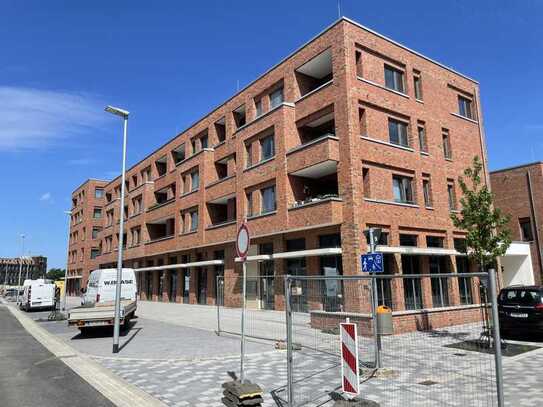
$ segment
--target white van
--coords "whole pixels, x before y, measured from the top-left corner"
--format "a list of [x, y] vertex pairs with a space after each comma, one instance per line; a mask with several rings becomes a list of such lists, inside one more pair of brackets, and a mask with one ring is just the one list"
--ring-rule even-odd
[[20, 300], [20, 308], [28, 312], [33, 309], [44, 308], [52, 309], [55, 304], [55, 284], [49, 280], [41, 279], [35, 280], [25, 280], [23, 287], [23, 294]]
[[[114, 319], [114, 306], [116, 294], [117, 269], [99, 269], [94, 271], [90, 274], [87, 286], [87, 290], [83, 297], [82, 306], [74, 308], [69, 311], [68, 321], [69, 325], [75, 325], [81, 329], [92, 327], [113, 325]], [[134, 317], [137, 305], [137, 290], [135, 273], [133, 269], [122, 268], [121, 293], [121, 323], [127, 326], [130, 319]]]
[[[99, 269], [94, 271], [90, 274], [87, 286], [87, 290], [83, 298], [83, 305], [88, 306], [92, 306], [96, 304], [114, 303], [116, 294], [117, 269]], [[137, 292], [135, 274], [133, 269], [123, 268], [122, 272], [121, 291], [121, 300], [135, 301]]]

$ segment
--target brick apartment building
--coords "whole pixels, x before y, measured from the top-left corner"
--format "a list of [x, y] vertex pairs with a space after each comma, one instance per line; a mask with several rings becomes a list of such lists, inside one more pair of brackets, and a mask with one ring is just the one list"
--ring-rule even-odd
[[[74, 198], [84, 190], [88, 201], [85, 207], [73, 207], [83, 213], [72, 229], [87, 239], [70, 244], [70, 275], [85, 283], [90, 269], [115, 266], [119, 210], [126, 214], [124, 265], [136, 268], [141, 299], [209, 304], [219, 301], [231, 306], [239, 303], [241, 264], [235, 261], [234, 242], [238, 226], [246, 216], [252, 239], [247, 273], [255, 280], [253, 306], [282, 309], [284, 303], [282, 278], [283, 274], [320, 275], [325, 267], [338, 274], [353, 275], [360, 273], [359, 255], [368, 249], [362, 231], [368, 227], [380, 227], [384, 231], [379, 249], [385, 253], [386, 273], [412, 274], [473, 269], [455, 249], [462, 243], [463, 232], [453, 227], [449, 214], [457, 209], [457, 178], [477, 154], [486, 162], [478, 82], [343, 17], [176, 137], [130, 168], [126, 177], [127, 196], [124, 209], [119, 207], [120, 177], [108, 182], [89, 181], [74, 192]], [[433, 287], [429, 280], [400, 290], [386, 286], [381, 293], [395, 304], [395, 311], [467, 305], [477, 301], [478, 295], [473, 280], [449, 280], [450, 287]], [[225, 275], [224, 296], [216, 298], [216, 278]], [[97, 208], [103, 217], [96, 223]]]
[[94, 179], [88, 179], [75, 190], [72, 194], [72, 206], [70, 216], [70, 229], [67, 268], [67, 289], [69, 293], [74, 294], [79, 293], [81, 287], [86, 286], [89, 272], [94, 269], [99, 268], [99, 264], [96, 260], [100, 249], [100, 234], [103, 224], [104, 189], [108, 182]]
[[[508, 226], [512, 233], [513, 239], [530, 243], [531, 256], [533, 263], [533, 283], [542, 284], [542, 263], [541, 240], [543, 236], [540, 223], [543, 216], [543, 162], [536, 162], [515, 167], [498, 170], [490, 173], [492, 190], [495, 195], [495, 206], [511, 216]], [[527, 283], [522, 280], [518, 283]]]
[[22, 268], [21, 265], [21, 258], [0, 258], [0, 284], [11, 286], [17, 286], [19, 283], [19, 272], [20, 274], [20, 284], [22, 284], [25, 279], [31, 279], [44, 278], [47, 272], [47, 257], [41, 256], [26, 256], [22, 258]]

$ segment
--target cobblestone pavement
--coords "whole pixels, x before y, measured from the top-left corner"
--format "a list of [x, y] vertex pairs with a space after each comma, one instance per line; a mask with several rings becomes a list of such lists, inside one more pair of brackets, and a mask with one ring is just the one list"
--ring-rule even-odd
[[[82, 339], [73, 328], [68, 328], [64, 322], [45, 322], [41, 325], [79, 350], [94, 356], [96, 360], [128, 381], [171, 406], [221, 406], [221, 383], [230, 380], [227, 372], [239, 372], [239, 337], [224, 335], [218, 336], [213, 332], [216, 322], [216, 308], [203, 306], [140, 302], [138, 309], [139, 318], [134, 330], [123, 339], [126, 345], [118, 357], [110, 357], [111, 335], [107, 334]], [[386, 369], [385, 373], [370, 377], [374, 351], [370, 339], [360, 338], [359, 355], [365, 366], [361, 388], [363, 396], [380, 402], [381, 406], [496, 406], [493, 355], [447, 347], [446, 345], [476, 338], [480, 331], [480, 326], [472, 325], [427, 332], [419, 332], [383, 338], [383, 365]], [[294, 395], [297, 403], [308, 402], [307, 406], [324, 405], [330, 392], [340, 385], [340, 372], [337, 336], [310, 329], [303, 313], [295, 317], [293, 333], [295, 342], [305, 344], [304, 350], [295, 352], [294, 361], [295, 386]], [[543, 364], [543, 348], [515, 357], [504, 357], [505, 393], [508, 406], [540, 406], [543, 399], [543, 377], [538, 374]], [[265, 388], [265, 406], [275, 406], [271, 393], [285, 397], [286, 369], [286, 352], [273, 349], [273, 341], [257, 342], [250, 341], [246, 365], [247, 376]], [[255, 311], [249, 321], [249, 326], [257, 336], [264, 336], [266, 329], [274, 330], [273, 336], [281, 337], [284, 314], [273, 311]], [[237, 310], [227, 310], [222, 320], [226, 327], [236, 329]], [[41, 314], [29, 314], [38, 319]]]
[[[402, 349], [383, 351], [383, 365], [387, 367], [385, 374], [370, 378], [361, 385], [361, 392], [367, 398], [377, 401], [383, 406], [497, 406], [493, 368], [493, 355], [447, 348], [442, 345], [458, 342], [460, 332], [442, 331], [423, 334], [404, 336]], [[217, 359], [188, 362], [141, 360], [97, 359], [103, 364], [131, 383], [136, 385], [171, 406], [220, 406], [221, 383], [230, 380], [227, 371], [239, 372], [239, 360], [236, 356]], [[307, 402], [307, 406], [328, 405], [326, 394], [339, 386], [340, 369], [337, 356], [305, 349], [295, 353], [295, 398], [298, 403]], [[506, 406], [540, 406], [543, 399], [543, 379], [537, 373], [543, 363], [543, 348], [518, 356], [504, 359]], [[286, 356], [284, 351], [268, 351], [249, 355], [246, 362], [247, 378], [253, 379], [266, 390], [264, 406], [275, 406], [270, 391], [284, 397], [284, 386], [286, 382]], [[373, 369], [366, 369], [365, 373], [369, 376]], [[382, 347], [393, 345], [391, 340]], [[467, 335], [460, 336], [465, 339]]]

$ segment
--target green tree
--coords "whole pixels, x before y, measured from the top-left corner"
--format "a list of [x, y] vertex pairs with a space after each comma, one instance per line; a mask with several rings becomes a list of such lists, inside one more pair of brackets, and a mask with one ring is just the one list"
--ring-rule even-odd
[[65, 269], [56, 268], [52, 268], [47, 272], [46, 277], [46, 278], [54, 281], [59, 280], [64, 278], [65, 273]]
[[473, 158], [472, 166], [464, 170], [464, 177], [460, 176], [458, 182], [463, 195], [460, 201], [462, 209], [459, 214], [453, 212], [451, 216], [454, 226], [467, 232], [465, 246], [461, 250], [478, 263], [483, 272], [488, 265], [495, 265], [496, 258], [504, 255], [511, 243], [511, 232], [507, 227], [510, 217], [502, 213], [499, 208], [495, 208], [493, 204], [493, 195], [488, 189], [487, 185], [481, 179], [483, 164], [478, 156]]

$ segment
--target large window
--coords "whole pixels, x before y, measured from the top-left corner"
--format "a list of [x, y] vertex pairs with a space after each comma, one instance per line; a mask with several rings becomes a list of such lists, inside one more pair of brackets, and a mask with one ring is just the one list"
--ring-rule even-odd
[[459, 114], [464, 117], [471, 119], [473, 119], [472, 102], [472, 100], [462, 96], [458, 96], [458, 100]]
[[191, 191], [195, 191], [198, 190], [199, 186], [199, 172], [197, 171], [195, 171], [191, 173]]
[[[448, 282], [448, 277], [431, 277], [431, 283], [433, 307], [445, 307], [449, 305]], [[435, 275], [441, 274], [447, 272], [446, 262], [446, 258], [443, 256], [430, 256], [429, 260], [430, 270], [430, 274]]]
[[401, 203], [407, 203], [411, 204], [415, 201], [413, 200], [412, 183], [412, 179], [408, 177], [395, 175], [393, 178], [393, 192], [395, 201]]
[[255, 101], [256, 118], [262, 115], [263, 113], [263, 108], [262, 99], [257, 100], [259, 101]]
[[390, 89], [403, 93], [405, 93], [404, 78], [404, 72], [400, 70], [387, 65], [386, 64], [384, 68], [385, 74], [385, 86]]
[[414, 87], [415, 97], [418, 101], [423, 99], [422, 88], [422, 81], [419, 73], [414, 73], [413, 79], [414, 83]]
[[444, 157], [447, 159], [452, 159], [452, 151], [451, 147], [450, 138], [448, 130], [443, 129], [442, 134], [443, 149]]
[[[459, 277], [458, 279], [459, 287], [460, 303], [464, 305], [473, 304], [472, 286], [470, 277]], [[469, 273], [469, 261], [467, 256], [456, 256], [456, 264], [458, 273]]]
[[193, 211], [191, 212], [190, 213], [190, 231], [192, 232], [197, 230], [198, 226], [198, 211]]
[[98, 219], [102, 217], [102, 209], [100, 208], [94, 208], [93, 217], [94, 219]]
[[519, 218], [519, 223], [521, 234], [521, 239], [524, 241], [533, 241], [534, 239], [531, 222], [531, 218]]
[[261, 139], [260, 144], [261, 142], [261, 160], [264, 160], [272, 158], [275, 154], [274, 137], [274, 135], [270, 135]]
[[270, 105], [271, 109], [272, 109], [278, 106], [282, 103], [284, 99], [283, 94], [283, 88], [279, 88], [271, 93], [270, 96]]
[[262, 200], [262, 213], [266, 213], [271, 212], [276, 210], [276, 205], [275, 186], [271, 186], [271, 187], [264, 188], [261, 190]]
[[427, 142], [426, 131], [425, 127], [423, 123], [419, 122], [419, 124], [417, 130], [419, 143], [419, 147], [421, 152], [428, 152]]
[[407, 123], [397, 120], [389, 118], [388, 122], [389, 134], [389, 139], [390, 143], [402, 146], [407, 147], [409, 146], [408, 133], [408, 127]]
[[418, 274], [420, 273], [419, 268], [419, 259], [417, 256], [405, 255], [401, 255], [402, 263], [402, 273], [404, 276], [403, 282], [404, 290], [404, 305], [406, 310], [414, 310], [423, 308], [422, 295], [421, 282], [420, 278], [414, 277], [409, 277], [409, 275]]
[[456, 200], [454, 184], [450, 183], [447, 186], [449, 210], [456, 210]]
[[426, 207], [432, 207], [432, 202], [431, 191], [430, 180], [426, 179], [427, 180], [423, 180], [423, 188], [424, 202]]
[[104, 190], [100, 188], [96, 188], [95, 191], [95, 198], [102, 198], [104, 195]]

